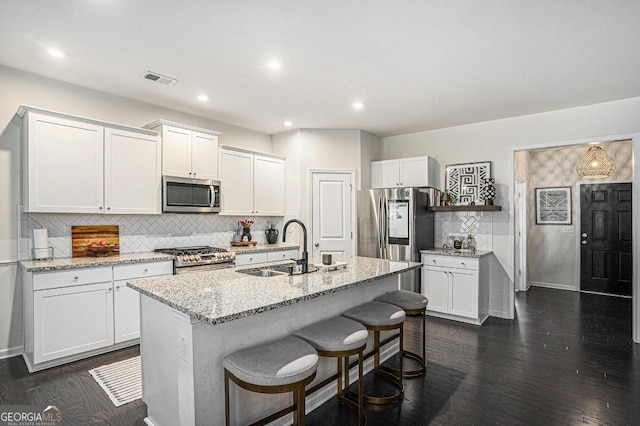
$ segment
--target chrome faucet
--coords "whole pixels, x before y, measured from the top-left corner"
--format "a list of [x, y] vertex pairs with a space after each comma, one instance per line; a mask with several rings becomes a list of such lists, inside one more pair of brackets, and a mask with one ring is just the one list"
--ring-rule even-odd
[[308, 262], [307, 239], [307, 231], [305, 225], [301, 221], [296, 219], [292, 219], [285, 223], [283, 230], [283, 242], [286, 242], [286, 235], [287, 227], [292, 223], [296, 223], [300, 225], [303, 231], [303, 246], [302, 259], [296, 261], [297, 263], [302, 265], [302, 273], [308, 273]]

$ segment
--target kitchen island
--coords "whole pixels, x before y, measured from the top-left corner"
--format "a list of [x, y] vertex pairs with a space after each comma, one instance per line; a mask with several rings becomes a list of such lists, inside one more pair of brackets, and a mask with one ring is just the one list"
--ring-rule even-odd
[[[420, 268], [422, 264], [348, 256], [346, 268], [291, 276], [256, 277], [239, 272], [247, 267], [130, 281], [127, 285], [141, 293], [141, 347], [143, 386], [143, 399], [148, 407], [147, 423], [155, 426], [177, 425], [224, 425], [224, 387], [222, 358], [243, 348], [256, 345], [289, 335], [311, 323], [337, 315], [353, 307], [370, 301], [380, 295], [398, 288], [398, 277], [404, 272]], [[247, 423], [292, 403], [290, 394], [274, 395], [254, 394], [231, 386], [232, 416], [236, 422]], [[309, 411], [335, 395], [335, 382], [310, 397], [306, 403]], [[335, 360], [322, 360], [314, 384], [335, 372]], [[381, 358], [385, 359], [397, 352], [397, 342], [382, 348]], [[373, 359], [365, 363], [365, 370], [371, 370]], [[320, 263], [319, 259], [313, 258], [310, 263]]]

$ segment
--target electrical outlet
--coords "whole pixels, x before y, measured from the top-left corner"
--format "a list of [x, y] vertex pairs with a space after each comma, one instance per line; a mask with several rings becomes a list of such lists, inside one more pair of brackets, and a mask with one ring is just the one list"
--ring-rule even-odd
[[563, 226], [562, 228], [562, 232], [565, 233], [573, 233], [574, 231], [574, 227], [572, 226]]
[[178, 353], [180, 358], [184, 361], [188, 361], [189, 355], [189, 339], [188, 337], [183, 335], [179, 335], [178, 338]]

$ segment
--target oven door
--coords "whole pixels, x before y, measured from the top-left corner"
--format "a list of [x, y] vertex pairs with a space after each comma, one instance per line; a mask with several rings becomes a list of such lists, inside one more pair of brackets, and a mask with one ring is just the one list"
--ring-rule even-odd
[[216, 213], [220, 212], [220, 182], [212, 180], [195, 179], [167, 176], [163, 176], [163, 212], [186, 213]]

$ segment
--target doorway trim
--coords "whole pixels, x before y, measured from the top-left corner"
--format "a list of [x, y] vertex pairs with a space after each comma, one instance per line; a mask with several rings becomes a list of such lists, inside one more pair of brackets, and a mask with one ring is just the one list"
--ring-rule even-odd
[[514, 206], [514, 236], [517, 242], [519, 237], [516, 233], [518, 229], [518, 221], [520, 221], [520, 228], [522, 232], [519, 244], [515, 244], [515, 260], [514, 277], [517, 282], [516, 286], [516, 291], [527, 291], [529, 287], [528, 273], [527, 252], [527, 224], [528, 214], [527, 207], [528, 183], [516, 177], [514, 189], [514, 201], [519, 185], [522, 190], [519, 197], [520, 202]]
[[[632, 227], [633, 265], [640, 265], [640, 250], [635, 249], [640, 242], [640, 162], [635, 161], [636, 154], [640, 152], [640, 132], [587, 138], [542, 143], [538, 144], [509, 147], [508, 183], [511, 200], [515, 200], [515, 175], [514, 160], [516, 152], [579, 145], [586, 145], [596, 143], [632, 140], [634, 162], [633, 160], [632, 203]], [[640, 268], [634, 268], [632, 288], [632, 338], [635, 343], [640, 343]], [[509, 314], [510, 318], [515, 318], [515, 281], [516, 275], [515, 248], [515, 218], [510, 224], [510, 231], [513, 237], [510, 242], [513, 259], [512, 274], [514, 285], [510, 292]], [[509, 210], [509, 215], [514, 218], [514, 203], [510, 203]]]
[[[357, 188], [355, 180], [356, 175], [355, 170], [341, 169], [308, 169], [308, 189], [309, 187], [308, 196], [309, 196], [308, 203], [308, 217], [310, 225], [309, 235], [313, 236], [313, 219], [312, 215], [313, 209], [313, 176], [317, 173], [347, 174], [350, 176], [351, 186], [351, 195], [350, 199], [351, 207], [351, 227], [353, 234], [351, 245], [352, 255], [356, 256], [357, 227], [356, 226], [357, 221], [356, 202], [356, 191], [360, 188]], [[312, 245], [312, 240], [308, 242]]]

